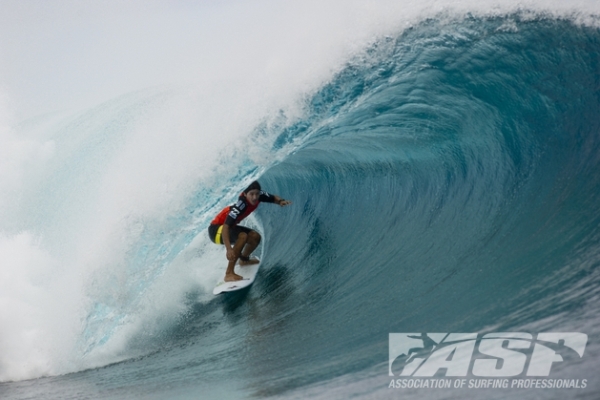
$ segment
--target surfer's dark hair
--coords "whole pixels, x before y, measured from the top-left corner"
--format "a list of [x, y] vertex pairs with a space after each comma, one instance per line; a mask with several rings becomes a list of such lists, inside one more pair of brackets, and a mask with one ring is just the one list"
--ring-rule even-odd
[[258, 181], [253, 181], [244, 191], [244, 193], [248, 193], [249, 191], [254, 190], [256, 189], [260, 191], [261, 190], [261, 186]]

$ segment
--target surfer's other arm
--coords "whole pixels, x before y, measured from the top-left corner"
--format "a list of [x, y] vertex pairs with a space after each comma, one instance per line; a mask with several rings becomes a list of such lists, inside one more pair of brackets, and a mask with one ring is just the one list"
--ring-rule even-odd
[[228, 224], [224, 224], [222, 229], [222, 233], [223, 245], [224, 243], [226, 250], [227, 258], [229, 261], [233, 261], [238, 257], [235, 253], [231, 244], [230, 237], [230, 227]]
[[274, 195], [274, 203], [281, 206], [282, 207], [292, 204], [292, 202], [288, 200], [286, 200], [278, 196]]

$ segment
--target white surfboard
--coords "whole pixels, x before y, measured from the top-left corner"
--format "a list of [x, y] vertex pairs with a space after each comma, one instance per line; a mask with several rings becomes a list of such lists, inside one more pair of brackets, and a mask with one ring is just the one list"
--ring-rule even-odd
[[[216, 295], [221, 293], [234, 291], [242, 289], [247, 287], [251, 285], [254, 281], [257, 274], [259, 268], [261, 264], [259, 259], [259, 263], [251, 265], [245, 266], [236, 265], [235, 269], [235, 273], [243, 277], [243, 280], [228, 282], [223, 281], [224, 276], [220, 279], [213, 291], [213, 294]], [[259, 258], [253, 257], [257, 259]]]

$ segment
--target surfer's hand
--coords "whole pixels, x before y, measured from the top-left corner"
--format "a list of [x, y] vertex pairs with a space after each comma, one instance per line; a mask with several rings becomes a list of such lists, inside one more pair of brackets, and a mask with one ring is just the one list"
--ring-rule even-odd
[[278, 204], [282, 207], [292, 204], [292, 202], [284, 199], [280, 199], [280, 200]]
[[228, 260], [230, 261], [234, 261], [238, 258], [237, 257], [233, 248], [228, 248], [227, 251], [226, 255]]

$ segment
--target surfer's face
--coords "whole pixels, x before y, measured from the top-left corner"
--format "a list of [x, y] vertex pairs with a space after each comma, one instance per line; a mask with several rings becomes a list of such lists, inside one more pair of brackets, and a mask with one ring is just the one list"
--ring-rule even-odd
[[254, 189], [247, 192], [246, 195], [247, 200], [249, 201], [251, 205], [253, 205], [257, 204], [258, 201], [260, 196], [260, 191], [256, 189]]

